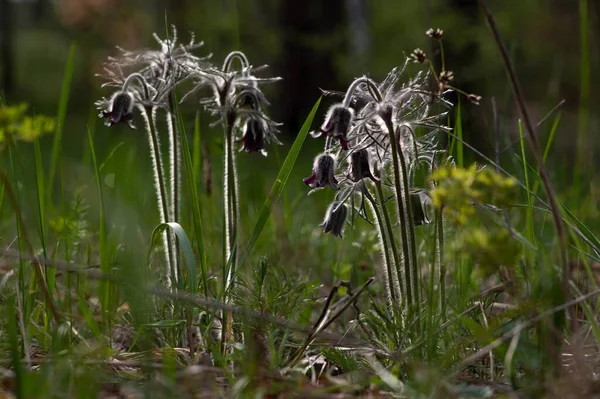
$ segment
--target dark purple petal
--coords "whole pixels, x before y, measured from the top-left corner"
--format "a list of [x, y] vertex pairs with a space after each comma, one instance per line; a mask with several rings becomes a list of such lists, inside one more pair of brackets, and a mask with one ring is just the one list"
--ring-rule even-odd
[[317, 177], [315, 172], [313, 171], [312, 175], [309, 177], [303, 179], [303, 182], [308, 186], [312, 188], [312, 186], [315, 182]]
[[245, 132], [242, 138], [243, 145], [242, 150], [249, 152], [261, 152], [264, 148], [264, 130], [261, 121], [255, 119], [251, 119], [247, 121]]

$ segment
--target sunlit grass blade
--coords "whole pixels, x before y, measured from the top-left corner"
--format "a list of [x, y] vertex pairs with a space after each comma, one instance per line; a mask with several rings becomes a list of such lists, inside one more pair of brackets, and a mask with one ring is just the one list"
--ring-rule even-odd
[[555, 118], [552, 127], [550, 131], [549, 137], [543, 154], [543, 161], [546, 162], [549, 151], [553, 142], [556, 131], [560, 122], [561, 117], [561, 113], [559, 112]]
[[283, 164], [267, 198], [264, 203], [250, 238], [246, 244], [244, 251], [241, 255], [239, 265], [241, 266], [252, 250], [254, 245], [258, 239], [271, 214], [274, 205], [283, 191], [291, 173], [303, 144], [310, 130], [311, 125], [321, 101], [320, 97], [306, 119], [287, 156]]
[[[554, 139], [557, 128], [561, 118], [561, 113], [559, 112], [555, 118], [549, 134], [548, 140], [545, 147], [543, 155], [543, 161], [546, 162], [548, 155]], [[534, 184], [532, 191], [533, 195], [535, 196], [541, 183], [541, 179], [537, 179]]]
[[56, 126], [52, 149], [52, 155], [48, 178], [48, 184], [47, 197], [50, 201], [52, 197], [52, 191], [55, 175], [60, 158], [62, 134], [64, 129], [70, 92], [74, 69], [75, 52], [76, 48], [75, 44], [73, 43], [70, 48], [65, 69], [62, 88], [57, 115]]

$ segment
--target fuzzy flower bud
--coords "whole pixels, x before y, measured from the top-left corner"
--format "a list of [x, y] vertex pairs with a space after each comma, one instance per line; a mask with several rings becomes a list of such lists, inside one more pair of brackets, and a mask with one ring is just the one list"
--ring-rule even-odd
[[341, 145], [344, 150], [348, 150], [348, 145], [347, 136], [351, 126], [354, 114], [352, 109], [341, 104], [337, 104], [330, 108], [326, 116], [325, 121], [321, 127], [319, 132], [315, 134], [313, 132], [313, 137], [318, 137], [324, 134], [326, 134], [334, 138], [339, 139]]
[[135, 129], [133, 122], [133, 117], [132, 113], [134, 104], [133, 96], [129, 93], [120, 91], [113, 95], [108, 110], [104, 110], [100, 113], [100, 117], [105, 118], [105, 124], [108, 126], [112, 126], [119, 123], [127, 123], [130, 128]]
[[350, 177], [352, 181], [357, 182], [364, 178], [368, 178], [375, 182], [379, 181], [373, 174], [371, 170], [370, 162], [369, 157], [369, 153], [367, 149], [362, 149], [352, 153], [350, 162], [351, 168], [350, 173]]
[[335, 158], [327, 154], [321, 154], [315, 158], [312, 175], [310, 177], [303, 179], [304, 183], [313, 188], [317, 188], [324, 187], [328, 185], [335, 190], [339, 189], [338, 184], [334, 174], [336, 165]]
[[348, 208], [345, 204], [341, 204], [337, 201], [332, 202], [329, 206], [323, 223], [319, 226], [324, 227], [324, 233], [328, 233], [331, 232], [335, 236], [342, 238], [342, 235], [348, 212]]

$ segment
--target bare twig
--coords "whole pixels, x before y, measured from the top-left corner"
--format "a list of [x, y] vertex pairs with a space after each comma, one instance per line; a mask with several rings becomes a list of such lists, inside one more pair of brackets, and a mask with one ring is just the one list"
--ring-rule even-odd
[[544, 163], [535, 129], [526, 107], [524, 98], [521, 91], [516, 74], [500, 35], [498, 28], [491, 12], [487, 6], [484, 0], [478, 0], [485, 15], [505, 65], [508, 74], [511, 87], [527, 133], [527, 140], [534, 155], [548, 200], [559, 242], [560, 255], [562, 266], [562, 277], [563, 293], [566, 299], [569, 297], [569, 269], [566, 249], [567, 247], [567, 239], [561, 217], [560, 211], [548, 173]]

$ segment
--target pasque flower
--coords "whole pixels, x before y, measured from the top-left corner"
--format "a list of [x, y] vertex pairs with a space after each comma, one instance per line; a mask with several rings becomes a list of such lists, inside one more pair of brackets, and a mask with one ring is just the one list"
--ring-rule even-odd
[[373, 174], [371, 170], [370, 158], [369, 152], [366, 148], [355, 151], [351, 154], [350, 167], [350, 177], [352, 181], [357, 182], [364, 178], [368, 178], [375, 182], [380, 181]]
[[250, 152], [259, 152], [266, 156], [267, 155], [264, 149], [265, 141], [265, 131], [266, 127], [264, 122], [257, 118], [249, 118], [246, 122], [244, 126], [244, 131], [241, 140], [243, 144], [241, 151]]
[[339, 189], [338, 182], [335, 177], [335, 173], [336, 163], [335, 158], [328, 154], [321, 154], [315, 158], [312, 175], [310, 177], [303, 179], [304, 183], [313, 188], [319, 188], [329, 186], [335, 190]]
[[348, 210], [347, 206], [337, 201], [332, 202], [329, 206], [323, 223], [319, 226], [324, 227], [324, 233], [330, 233], [335, 236], [342, 238], [342, 236], [345, 224], [347, 218]]
[[314, 132], [310, 135], [314, 137], [319, 137], [324, 134], [339, 140], [341, 146], [344, 150], [348, 149], [348, 142], [347, 137], [353, 120], [354, 114], [352, 109], [342, 104], [336, 104], [330, 108], [326, 116], [325, 121], [318, 132]]
[[133, 95], [127, 92], [120, 91], [115, 93], [111, 99], [108, 109], [104, 110], [101, 110], [100, 117], [105, 118], [105, 124], [108, 126], [112, 126], [121, 123], [127, 123], [130, 128], [135, 129], [133, 122], [133, 117], [132, 113], [134, 105], [134, 100]]

